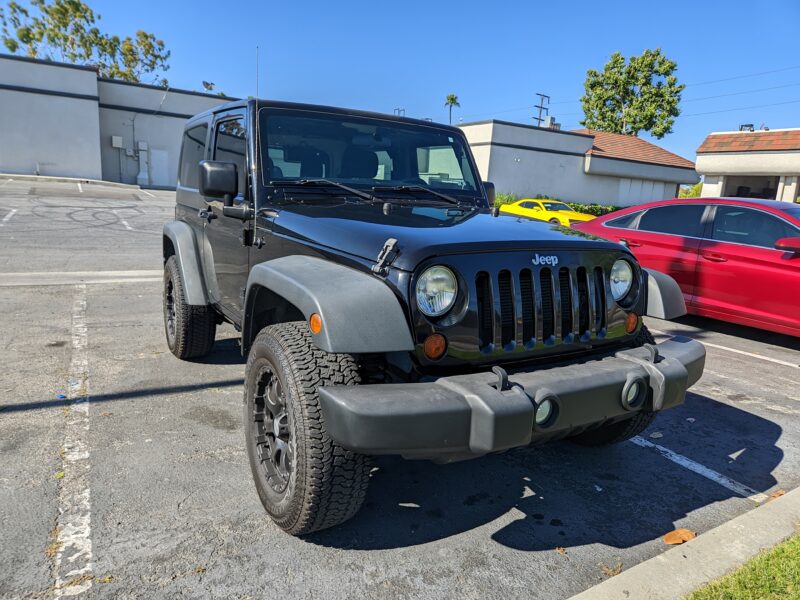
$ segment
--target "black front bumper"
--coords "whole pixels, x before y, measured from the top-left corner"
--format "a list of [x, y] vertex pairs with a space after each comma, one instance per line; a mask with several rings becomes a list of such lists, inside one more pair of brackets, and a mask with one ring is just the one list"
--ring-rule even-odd
[[[682, 403], [687, 389], [701, 378], [705, 360], [705, 350], [701, 343], [685, 338], [675, 338], [660, 344], [617, 352], [613, 355], [557, 367], [514, 372], [508, 376], [508, 386], [500, 385], [498, 375], [492, 372], [453, 376], [420, 383], [322, 387], [319, 391], [322, 410], [328, 432], [334, 440], [346, 448], [363, 454], [398, 454], [408, 457], [437, 459], [444, 461], [462, 459], [578, 433], [592, 427], [630, 417], [634, 411], [658, 411]], [[537, 407], [546, 398], [557, 405], [554, 415], [544, 426], [536, 425], [535, 418]], [[624, 396], [635, 380], [643, 390], [643, 396], [634, 408], [626, 405]]]

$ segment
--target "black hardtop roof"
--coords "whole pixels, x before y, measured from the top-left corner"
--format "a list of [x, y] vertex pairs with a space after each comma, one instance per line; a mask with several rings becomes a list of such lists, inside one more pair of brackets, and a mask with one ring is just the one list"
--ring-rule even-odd
[[[419, 125], [449, 130], [459, 135], [463, 135], [462, 131], [456, 127], [436, 122], [376, 112], [321, 105], [272, 100], [258, 99], [258, 108], [277, 108], [329, 113], [360, 117], [394, 121], [398, 123]], [[195, 121], [207, 118], [217, 113], [237, 108], [246, 108], [255, 103], [256, 99], [245, 99], [221, 104], [196, 115], [188, 121], [187, 125], [196, 123]]]

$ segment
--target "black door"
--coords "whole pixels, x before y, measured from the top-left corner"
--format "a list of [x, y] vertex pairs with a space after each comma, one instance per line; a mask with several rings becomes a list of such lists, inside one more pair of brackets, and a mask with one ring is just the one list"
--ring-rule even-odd
[[[243, 245], [243, 230], [252, 227], [250, 223], [223, 216], [223, 201], [209, 199], [208, 206], [209, 218], [205, 226], [206, 240], [204, 251], [204, 266], [212, 300], [230, 317], [240, 323], [243, 301], [243, 294], [249, 271], [249, 246]], [[247, 172], [246, 118], [243, 110], [218, 116], [214, 124], [212, 160], [236, 163], [238, 175], [238, 193], [234, 200], [234, 206], [250, 201]]]

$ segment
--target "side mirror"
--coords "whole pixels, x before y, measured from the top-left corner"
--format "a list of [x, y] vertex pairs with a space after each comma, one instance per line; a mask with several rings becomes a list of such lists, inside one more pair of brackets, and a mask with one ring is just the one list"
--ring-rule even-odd
[[236, 163], [203, 160], [199, 163], [200, 171], [200, 177], [199, 188], [200, 194], [206, 198], [223, 200], [224, 206], [232, 206], [234, 197], [238, 194], [238, 177]]
[[496, 196], [495, 185], [491, 182], [484, 181], [483, 184], [489, 203], [489, 208], [493, 208], [495, 204]]
[[776, 249], [795, 254], [800, 254], [800, 237], [785, 237], [778, 239], [775, 243], [775, 247]]

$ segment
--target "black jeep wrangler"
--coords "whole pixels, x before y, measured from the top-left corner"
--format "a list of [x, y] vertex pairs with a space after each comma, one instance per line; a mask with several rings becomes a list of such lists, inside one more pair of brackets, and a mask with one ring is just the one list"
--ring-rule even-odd
[[657, 345], [641, 321], [644, 314], [670, 319], [685, 312], [681, 291], [670, 277], [642, 269], [626, 247], [546, 223], [499, 215], [493, 209], [494, 187], [480, 179], [467, 142], [460, 129], [424, 121], [325, 107], [250, 100], [223, 105], [193, 118], [185, 126], [174, 220], [163, 227], [164, 317], [168, 347], [180, 359], [197, 359], [211, 351], [217, 325], [228, 320], [241, 334], [241, 350], [247, 358], [244, 397], [246, 445], [257, 491], [268, 513], [287, 533], [303, 534], [342, 523], [360, 510], [369, 479], [368, 455], [391, 454], [449, 462], [565, 437], [587, 445], [617, 443], [638, 434], [650, 424], [658, 411], [677, 405], [703, 372], [705, 353], [701, 343], [677, 338]]

